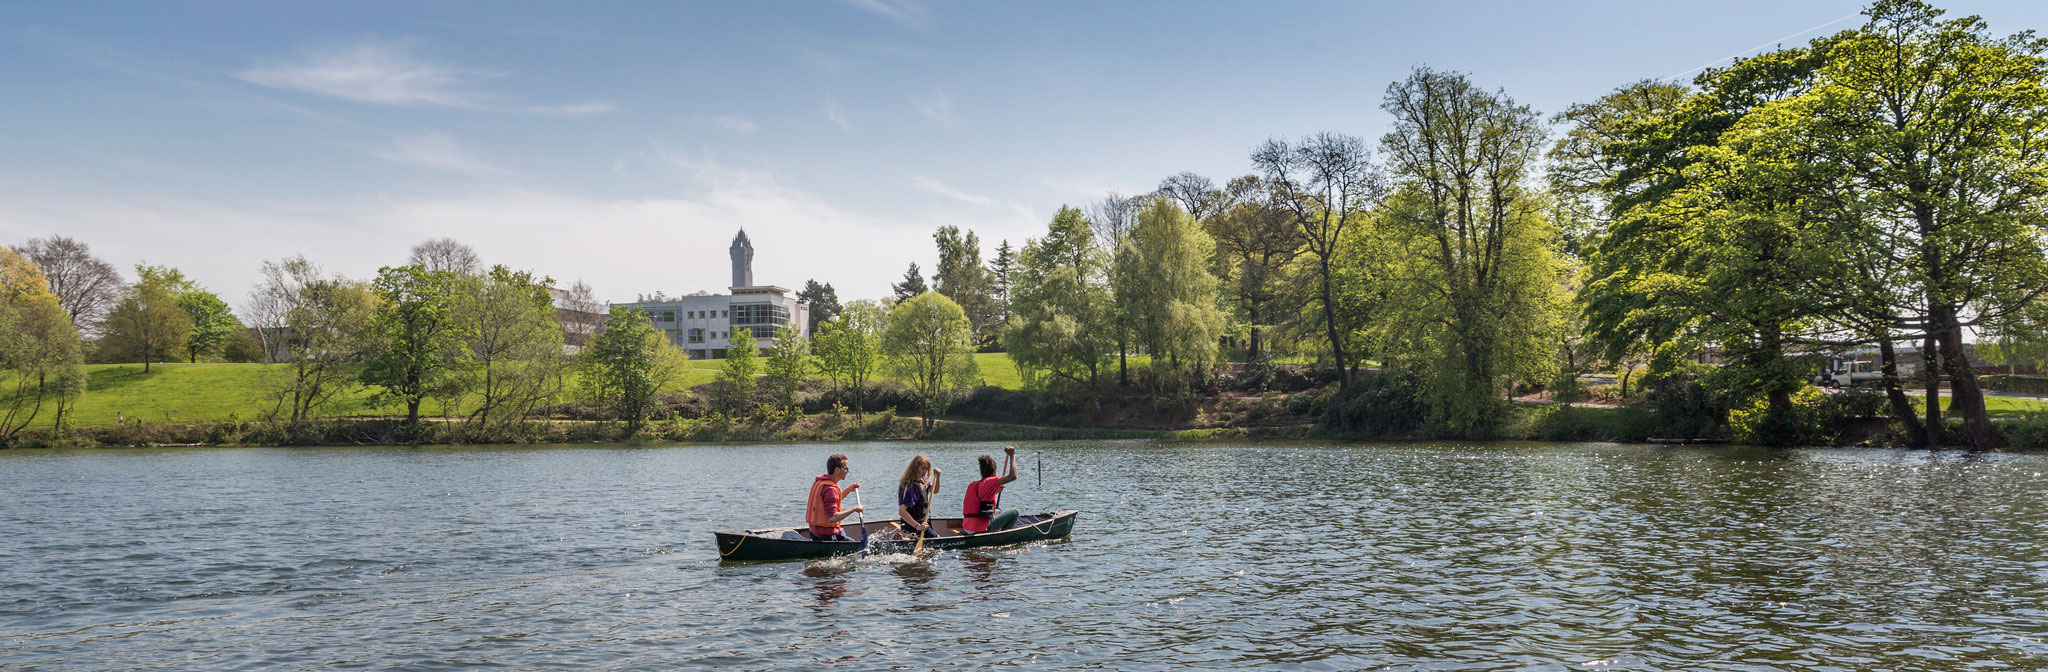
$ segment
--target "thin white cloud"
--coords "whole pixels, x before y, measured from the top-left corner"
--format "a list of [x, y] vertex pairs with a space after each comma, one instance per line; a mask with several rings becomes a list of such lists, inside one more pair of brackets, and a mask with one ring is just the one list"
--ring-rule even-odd
[[912, 186], [924, 191], [944, 196], [963, 203], [984, 207], [994, 207], [1001, 204], [995, 199], [985, 196], [969, 193], [944, 184], [932, 178], [918, 176], [911, 179]]
[[391, 162], [457, 172], [476, 176], [509, 174], [509, 172], [484, 160], [446, 134], [437, 131], [396, 137], [391, 145], [374, 152], [376, 156]]
[[851, 126], [846, 117], [843, 110], [837, 101], [833, 98], [828, 96], [825, 102], [825, 115], [827, 119], [835, 123], [843, 130], [850, 130]]
[[942, 90], [934, 90], [931, 94], [924, 96], [914, 96], [909, 100], [920, 113], [945, 127], [949, 130], [957, 130], [962, 122], [954, 110], [951, 97]]
[[469, 88], [477, 82], [499, 76], [503, 72], [431, 62], [417, 57], [410, 45], [371, 38], [346, 47], [311, 52], [295, 62], [271, 63], [248, 68], [236, 74], [239, 79], [260, 85], [355, 101], [403, 106], [479, 107], [482, 96]]
[[847, 4], [861, 10], [881, 17], [904, 27], [922, 31], [931, 29], [928, 11], [920, 4], [911, 0], [842, 0]]
[[534, 113], [548, 116], [571, 117], [581, 117], [599, 115], [616, 111], [616, 106], [611, 103], [600, 101], [555, 105], [530, 106], [527, 110]]
[[741, 115], [723, 115], [712, 120], [719, 126], [728, 130], [743, 134], [751, 134], [757, 130], [757, 125], [752, 121]]
[[917, 176], [910, 180], [910, 185], [917, 189], [942, 196], [957, 202], [977, 207], [1004, 210], [1016, 215], [1020, 220], [1028, 222], [1034, 220], [1030, 208], [1022, 204], [1003, 201], [987, 196], [968, 192], [952, 187], [932, 178]]

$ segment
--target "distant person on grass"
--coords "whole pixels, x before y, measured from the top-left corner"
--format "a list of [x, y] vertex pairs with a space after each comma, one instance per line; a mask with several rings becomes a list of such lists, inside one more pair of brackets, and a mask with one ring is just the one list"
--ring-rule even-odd
[[899, 526], [904, 538], [914, 538], [922, 534], [929, 536], [928, 518], [931, 501], [938, 491], [941, 471], [935, 468], [928, 457], [920, 454], [912, 459], [899, 480]]
[[807, 506], [806, 517], [812, 538], [821, 541], [857, 541], [844, 535], [840, 524], [847, 516], [864, 511], [864, 507], [857, 505], [843, 510], [839, 507], [845, 495], [852, 494], [860, 488], [858, 483], [850, 484], [842, 490], [838, 484], [850, 474], [847, 457], [842, 454], [832, 454], [827, 461], [827, 473], [816, 477], [812, 485]]
[[1000, 509], [999, 499], [1004, 485], [1017, 479], [1015, 447], [1005, 446], [1005, 474], [997, 478], [995, 462], [991, 456], [983, 455], [978, 458], [981, 479], [968, 486], [963, 506], [963, 528], [970, 533], [981, 533], [991, 529], [1004, 530], [1014, 524], [1019, 515], [1015, 510]]

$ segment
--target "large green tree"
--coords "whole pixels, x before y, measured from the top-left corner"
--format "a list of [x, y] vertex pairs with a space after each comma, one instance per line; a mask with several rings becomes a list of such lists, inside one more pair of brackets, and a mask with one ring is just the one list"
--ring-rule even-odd
[[681, 381], [687, 364], [685, 356], [655, 329], [646, 313], [630, 306], [612, 306], [607, 317], [606, 329], [578, 354], [579, 362], [584, 369], [581, 379], [588, 396], [606, 407], [612, 417], [626, 423], [628, 433], [637, 432], [661, 407], [660, 396]]
[[193, 329], [193, 321], [179, 304], [179, 297], [190, 288], [182, 274], [175, 269], [137, 265], [138, 282], [130, 286], [107, 316], [102, 347], [118, 356], [142, 361], [146, 374], [152, 361], [168, 361], [183, 348]]
[[1265, 336], [1267, 327], [1280, 322], [1274, 308], [1287, 294], [1287, 268], [1301, 250], [1301, 235], [1289, 213], [1273, 202], [1267, 182], [1255, 175], [1246, 175], [1230, 181], [1217, 198], [1213, 212], [1202, 222], [1216, 245], [1216, 266], [1226, 286], [1230, 304], [1240, 313], [1248, 334], [1247, 361], [1260, 361], [1266, 358], [1269, 347]]
[[1012, 277], [1010, 300], [1012, 318], [1003, 339], [1006, 352], [1029, 385], [1046, 388], [1061, 386], [1093, 389], [1117, 342], [1109, 312], [1112, 307], [1106, 275], [1108, 258], [1094, 240], [1088, 219], [1077, 208], [1062, 206], [1052, 219], [1044, 238], [1027, 239]]
[[505, 426], [522, 422], [538, 407], [559, 395], [565, 358], [563, 330], [556, 321], [556, 310], [549, 289], [550, 279], [498, 265], [481, 275], [458, 277], [459, 290], [455, 307], [455, 331], [462, 344], [457, 383], [462, 396], [476, 398], [464, 422], [475, 427]]
[[751, 411], [754, 405], [754, 393], [757, 386], [756, 378], [760, 368], [758, 353], [751, 329], [741, 328], [732, 331], [728, 341], [723, 368], [719, 374], [720, 388], [719, 408], [729, 413], [738, 414]]
[[1352, 360], [1346, 346], [1349, 337], [1344, 332], [1336, 288], [1340, 252], [1347, 239], [1346, 234], [1384, 194], [1383, 180], [1361, 138], [1325, 131], [1292, 144], [1271, 139], [1252, 152], [1252, 161], [1273, 188], [1274, 202], [1287, 211], [1301, 233], [1304, 248], [1312, 260], [1313, 303], [1320, 312], [1327, 350], [1342, 382], [1350, 384]]
[[950, 405], [956, 389], [970, 384], [979, 373], [973, 355], [973, 331], [965, 313], [953, 300], [935, 292], [926, 292], [897, 304], [890, 312], [882, 340], [882, 351], [895, 375], [909, 385], [920, 404], [923, 428], [928, 431], [935, 425], [938, 416]]
[[383, 388], [382, 395], [399, 400], [405, 405], [407, 423], [418, 423], [420, 405], [425, 399], [448, 394], [458, 382], [455, 363], [467, 356], [455, 312], [460, 292], [455, 272], [414, 265], [381, 268], [372, 286], [378, 300], [369, 335], [369, 356], [362, 373], [363, 383]]
[[962, 231], [956, 226], [941, 226], [933, 235], [940, 257], [934, 273], [935, 290], [958, 303], [968, 316], [977, 346], [994, 344], [999, 336], [1001, 309], [995, 297], [995, 277], [982, 263], [979, 237], [972, 231]]
[[1383, 108], [1394, 117], [1394, 127], [1381, 142], [1397, 190], [1386, 211], [1386, 224], [1403, 253], [1394, 284], [1403, 309], [1392, 316], [1402, 344], [1422, 349], [1421, 371], [1431, 379], [1428, 396], [1435, 420], [1450, 432], [1489, 434], [1504, 416], [1503, 390], [1514, 380], [1541, 380], [1550, 362], [1548, 354], [1562, 305], [1556, 294], [1556, 261], [1549, 248], [1553, 231], [1542, 212], [1547, 204], [1531, 183], [1544, 136], [1536, 112], [1501, 93], [1478, 88], [1461, 74], [1418, 68], [1406, 79], [1389, 86]]
[[178, 306], [186, 313], [192, 326], [185, 344], [185, 349], [189, 362], [196, 362], [201, 355], [219, 355], [232, 340], [241, 335], [244, 327], [240, 320], [236, 318], [227, 304], [215, 294], [194, 286], [180, 294], [177, 299]]
[[1170, 198], [1154, 198], [1140, 214], [1129, 241], [1135, 281], [1127, 303], [1139, 341], [1151, 351], [1154, 384], [1177, 387], [1200, 384], [1215, 363], [1225, 319], [1218, 305], [1218, 281], [1208, 269], [1215, 245], [1203, 228]]
[[39, 416], [46, 405], [56, 407], [56, 425], [63, 426], [66, 407], [84, 392], [87, 379], [82, 362], [80, 337], [63, 305], [52, 292], [49, 284], [37, 266], [12, 249], [0, 247], [0, 383], [5, 396], [0, 396], [0, 445], [11, 440]]
[[830, 283], [819, 283], [816, 279], [806, 281], [805, 285], [797, 294], [797, 299], [809, 303], [809, 315], [807, 337], [814, 336], [822, 325], [835, 319], [843, 309], [835, 290]]
[[795, 408], [797, 393], [801, 388], [809, 368], [811, 357], [811, 344], [801, 331], [791, 324], [785, 324], [778, 328], [775, 338], [775, 348], [766, 362], [763, 383], [778, 408]]

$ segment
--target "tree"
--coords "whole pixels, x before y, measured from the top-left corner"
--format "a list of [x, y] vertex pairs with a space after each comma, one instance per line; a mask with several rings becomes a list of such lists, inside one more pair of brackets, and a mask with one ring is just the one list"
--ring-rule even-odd
[[235, 317], [227, 304], [216, 295], [195, 286], [179, 294], [177, 300], [178, 307], [185, 312], [192, 327], [184, 344], [188, 361], [196, 363], [198, 357], [203, 354], [218, 354], [234, 339], [240, 336], [244, 330], [242, 323]]
[[19, 253], [39, 267], [48, 284], [49, 289], [76, 329], [91, 334], [111, 308], [124, 294], [125, 284], [114, 266], [92, 255], [88, 245], [65, 236], [52, 236], [47, 238], [32, 239], [19, 248]]
[[815, 343], [817, 366], [822, 374], [835, 383], [842, 395], [851, 394], [856, 417], [864, 417], [866, 389], [869, 382], [879, 370], [883, 361], [881, 346], [889, 312], [877, 302], [863, 300], [850, 303], [836, 319], [821, 327]]
[[1090, 204], [1088, 214], [1095, 241], [1106, 253], [1106, 285], [1111, 303], [1108, 327], [1116, 345], [1120, 385], [1128, 386], [1128, 356], [1131, 348], [1132, 330], [1126, 303], [1131, 299], [1133, 262], [1126, 255], [1129, 234], [1136, 227], [1138, 213], [1146, 202], [1143, 197], [1110, 192], [1105, 197]]
[[809, 319], [807, 337], [814, 336], [823, 324], [831, 321], [839, 315], [842, 310], [841, 304], [832, 285], [828, 283], [822, 284], [814, 279], [807, 281], [804, 287], [797, 294], [798, 299], [809, 303]]
[[888, 358], [894, 374], [909, 384], [920, 404], [923, 428], [928, 431], [935, 426], [936, 418], [951, 402], [955, 388], [965, 386], [979, 374], [973, 356], [972, 330], [965, 313], [955, 302], [935, 292], [927, 292], [897, 304], [890, 312], [882, 341], [882, 351]]
[[444, 271], [456, 276], [475, 276], [482, 270], [479, 256], [473, 248], [452, 238], [443, 237], [425, 241], [410, 249], [407, 265], [418, 265], [430, 271]]
[[1216, 245], [1219, 274], [1229, 285], [1231, 301], [1244, 315], [1249, 331], [1248, 361], [1260, 361], [1265, 355], [1262, 327], [1273, 323], [1273, 315], [1269, 309], [1282, 294], [1281, 283], [1288, 265], [1296, 256], [1301, 246], [1300, 232], [1288, 213], [1272, 201], [1268, 184], [1255, 174], [1232, 179], [1219, 197], [1215, 212], [1203, 222]]
[[1344, 338], [1339, 329], [1338, 308], [1334, 291], [1335, 263], [1347, 227], [1382, 194], [1381, 178], [1361, 138], [1325, 132], [1292, 144], [1277, 139], [1269, 140], [1254, 151], [1251, 160], [1272, 186], [1276, 202], [1289, 212], [1301, 232], [1305, 248], [1314, 258], [1314, 278], [1330, 354], [1343, 385], [1349, 386], [1351, 379]]
[[266, 383], [273, 401], [269, 416], [285, 418], [295, 425], [312, 420], [355, 380], [365, 349], [365, 336], [374, 315], [375, 297], [363, 283], [336, 275], [332, 276], [300, 255], [279, 261], [262, 263], [262, 280], [252, 289], [245, 310], [260, 338], [267, 359], [278, 363], [266, 367]]
[[606, 305], [596, 298], [594, 291], [586, 282], [579, 280], [564, 294], [558, 314], [563, 330], [565, 343], [576, 348], [584, 347], [603, 330]]
[[733, 331], [729, 339], [723, 369], [719, 375], [720, 387], [720, 406], [729, 413], [738, 414], [750, 411], [754, 404], [755, 378], [760, 368], [756, 348], [751, 329], [741, 328]]
[[406, 422], [413, 425], [419, 421], [419, 407], [424, 399], [451, 394], [457, 381], [453, 364], [465, 355], [455, 313], [458, 296], [457, 275], [447, 270], [432, 270], [420, 265], [382, 267], [373, 285], [378, 301], [369, 332], [369, 356], [361, 376], [363, 383], [384, 388], [383, 395], [398, 399], [406, 405]]
[[56, 406], [55, 426], [63, 426], [68, 405], [85, 391], [87, 376], [82, 362], [80, 337], [71, 322], [71, 316], [50, 288], [50, 282], [26, 256], [0, 246], [0, 381], [4, 381], [6, 394], [0, 397], [0, 444], [11, 440], [38, 417], [46, 404]]
[[1155, 385], [1199, 385], [1215, 362], [1224, 320], [1217, 303], [1218, 280], [1208, 270], [1214, 244], [1200, 226], [1171, 199], [1155, 198], [1139, 215], [1137, 227], [1131, 232], [1129, 258], [1135, 261], [1131, 300], [1127, 302], [1138, 340], [1152, 352]]
[[912, 262], [907, 270], [903, 280], [891, 286], [894, 302], [898, 303], [928, 291], [928, 287], [917, 264]]
[[1007, 327], [1011, 313], [1010, 302], [1013, 275], [1017, 269], [1017, 260], [1014, 249], [1005, 238], [998, 246], [995, 257], [990, 263], [990, 269], [994, 282], [994, 297], [998, 308], [999, 324]]
[[1191, 172], [1183, 172], [1164, 179], [1154, 193], [1173, 200], [1189, 215], [1199, 222], [1206, 219], [1221, 207], [1224, 194], [1216, 188], [1212, 180]]
[[[1929, 358], [1944, 370], [1954, 398], [1950, 411], [1963, 416], [1966, 443], [1980, 449], [2002, 445], [1965, 352], [1965, 330], [2000, 320], [2001, 314], [2048, 292], [2048, 215], [2048, 177], [2039, 168], [2048, 158], [2048, 42], [2026, 32], [2002, 38], [1991, 36], [1985, 22], [1975, 16], [1941, 21], [1942, 11], [1917, 0], [1878, 0], [1866, 12], [1868, 23], [1829, 42], [1813, 88], [1786, 102], [1783, 125], [1817, 137], [1818, 160], [1845, 167], [1861, 199], [1855, 204], [1868, 222], [1892, 226], [1906, 262], [1905, 274], [1920, 291], [1918, 305], [1875, 312], [1920, 315]], [[1938, 404], [1929, 403], [1928, 432], [1939, 433]], [[1938, 391], [1938, 379], [1929, 377], [1930, 391]]]
[[940, 256], [934, 277], [936, 282], [935, 291], [955, 301], [966, 313], [974, 332], [976, 345], [994, 344], [999, 336], [1000, 312], [994, 297], [994, 277], [982, 263], [978, 236], [972, 231], [962, 232], [955, 226], [941, 226], [934, 235]]
[[1628, 140], [1630, 128], [1654, 122], [1673, 113], [1691, 92], [1687, 86], [1654, 80], [1644, 80], [1623, 86], [1590, 103], [1574, 104], [1554, 117], [1551, 123], [1563, 125], [1565, 130], [1547, 154], [1549, 162], [1545, 176], [1555, 205], [1553, 220], [1561, 234], [1560, 251], [1574, 258], [1583, 258], [1592, 239], [1604, 232], [1612, 220], [1604, 188], [1625, 166], [1612, 147]]
[[810, 360], [810, 342], [794, 325], [785, 324], [778, 328], [775, 338], [776, 348], [767, 361], [766, 374], [763, 381], [778, 407], [786, 409], [795, 407], [797, 394], [803, 383]]
[[464, 422], [478, 427], [501, 426], [523, 422], [535, 408], [560, 393], [564, 330], [555, 321], [556, 312], [549, 289], [551, 279], [497, 265], [485, 275], [458, 280], [453, 330], [462, 343], [458, 351], [468, 356], [460, 361], [454, 388], [478, 398]]
[[628, 433], [636, 432], [661, 408], [660, 395], [680, 382], [687, 364], [684, 355], [656, 330], [645, 313], [630, 306], [613, 306], [608, 313], [605, 331], [578, 355], [580, 365], [585, 369], [582, 380], [589, 397], [607, 407], [613, 417], [626, 423]]
[[1112, 304], [1106, 277], [1107, 254], [1096, 245], [1088, 220], [1078, 208], [1062, 206], [1052, 219], [1043, 238], [1026, 240], [1015, 272], [1010, 300], [1013, 316], [1003, 338], [1005, 349], [1028, 384], [1042, 388], [1065, 384], [1093, 390], [1099, 374], [1116, 342], [1110, 315]]
[[188, 286], [181, 273], [172, 268], [137, 265], [140, 280], [129, 289], [109, 313], [105, 325], [107, 332], [102, 346], [109, 351], [125, 358], [139, 360], [145, 365], [144, 372], [148, 372], [152, 361], [167, 361], [184, 346], [193, 328], [192, 320], [179, 305], [178, 299]]
[[1536, 112], [1501, 93], [1479, 90], [1464, 75], [1422, 68], [1388, 88], [1383, 108], [1394, 117], [1394, 129], [1382, 139], [1382, 152], [1395, 179], [1396, 196], [1389, 201], [1386, 227], [1406, 241], [1395, 249], [1407, 251], [1397, 283], [1405, 309], [1392, 327], [1406, 332], [1397, 342], [1424, 348], [1423, 363], [1435, 419], [1454, 432], [1488, 435], [1504, 416], [1501, 389], [1515, 378], [1545, 381], [1559, 311], [1556, 262], [1547, 246], [1554, 232], [1543, 215], [1545, 204], [1529, 183], [1545, 137]]

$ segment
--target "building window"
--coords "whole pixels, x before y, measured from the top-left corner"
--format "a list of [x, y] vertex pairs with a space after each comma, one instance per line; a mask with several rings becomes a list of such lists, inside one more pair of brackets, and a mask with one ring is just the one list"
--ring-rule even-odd
[[704, 330], [700, 328], [688, 329], [688, 343], [704, 343]]

